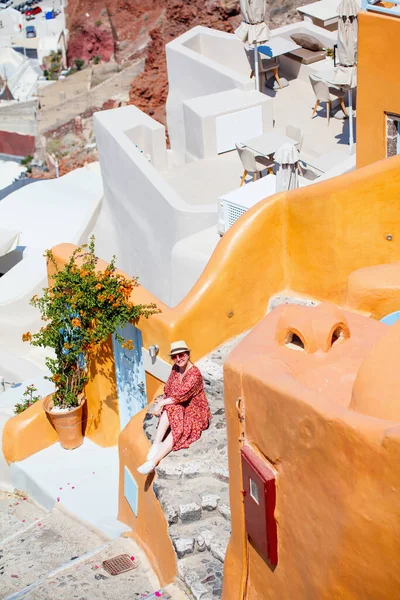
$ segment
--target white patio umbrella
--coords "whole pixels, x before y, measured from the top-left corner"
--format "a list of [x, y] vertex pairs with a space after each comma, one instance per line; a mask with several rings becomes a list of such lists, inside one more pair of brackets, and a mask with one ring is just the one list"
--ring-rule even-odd
[[276, 176], [276, 192], [285, 191], [297, 188], [299, 186], [298, 177], [298, 170], [299, 152], [293, 144], [285, 143], [277, 150], [274, 157], [275, 161], [278, 165], [278, 168]]
[[356, 0], [342, 0], [338, 7], [338, 48], [337, 55], [339, 64], [335, 69], [334, 75], [332, 81], [334, 84], [348, 89], [349, 117], [349, 145], [351, 154], [354, 141], [352, 99], [352, 88], [356, 87], [357, 63], [358, 29], [358, 18], [359, 6]]
[[0, 229], [0, 257], [1, 257], [8, 253], [12, 251], [18, 246], [19, 240], [19, 232], [5, 229]]
[[240, 25], [236, 30], [235, 33], [243, 43], [247, 43], [254, 46], [254, 69], [256, 84], [256, 89], [259, 90], [259, 66], [257, 45], [265, 42], [270, 39], [270, 30], [265, 22], [266, 12], [266, 0], [240, 0], [240, 4], [243, 20]]

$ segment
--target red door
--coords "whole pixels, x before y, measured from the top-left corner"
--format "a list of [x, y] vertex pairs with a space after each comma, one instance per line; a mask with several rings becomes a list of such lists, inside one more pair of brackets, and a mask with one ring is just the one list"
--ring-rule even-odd
[[276, 566], [278, 562], [277, 547], [277, 529], [274, 514], [276, 500], [275, 473], [271, 468], [248, 447], [244, 446], [241, 451], [245, 518], [246, 531], [249, 539], [260, 554], [272, 566]]

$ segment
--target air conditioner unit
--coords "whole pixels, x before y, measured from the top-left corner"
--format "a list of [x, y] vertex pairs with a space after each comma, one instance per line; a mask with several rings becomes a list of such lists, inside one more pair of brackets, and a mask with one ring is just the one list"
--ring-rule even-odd
[[248, 209], [253, 207], [257, 203], [274, 194], [276, 190], [276, 175], [270, 174], [254, 182], [250, 182], [218, 198], [218, 233], [222, 236]]

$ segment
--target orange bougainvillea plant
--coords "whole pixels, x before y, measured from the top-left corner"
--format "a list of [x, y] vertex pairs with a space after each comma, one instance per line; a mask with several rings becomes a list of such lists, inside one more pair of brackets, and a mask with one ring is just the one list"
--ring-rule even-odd
[[44, 288], [42, 297], [35, 295], [31, 300], [31, 305], [39, 309], [44, 325], [38, 333], [24, 333], [22, 339], [36, 346], [54, 349], [55, 357], [46, 358], [46, 365], [52, 375], [48, 378], [55, 383], [54, 405], [64, 408], [78, 407], [88, 376], [89, 355], [99, 347], [112, 333], [126, 349], [133, 349], [132, 340], [126, 340], [116, 331], [128, 322], [134, 322], [140, 317], [148, 318], [159, 311], [155, 304], [143, 305], [131, 303], [131, 295], [135, 287], [139, 286], [137, 277], [128, 279], [115, 271], [115, 256], [104, 270], [97, 269], [98, 260], [95, 254], [95, 240], [93, 235], [89, 243], [76, 248], [65, 266], [60, 270], [50, 249], [44, 254], [56, 271], [50, 276], [49, 288]]

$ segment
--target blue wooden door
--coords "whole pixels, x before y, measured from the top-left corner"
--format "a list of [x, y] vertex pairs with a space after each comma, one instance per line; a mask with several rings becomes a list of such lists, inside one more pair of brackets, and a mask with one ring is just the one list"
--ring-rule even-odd
[[118, 333], [126, 340], [132, 340], [134, 347], [132, 351], [122, 347], [121, 343], [116, 340], [115, 335], [113, 335], [113, 347], [117, 388], [121, 430], [124, 428], [133, 416], [147, 405], [146, 383], [142, 352], [142, 334], [140, 330], [128, 322], [123, 328], [118, 329]]

